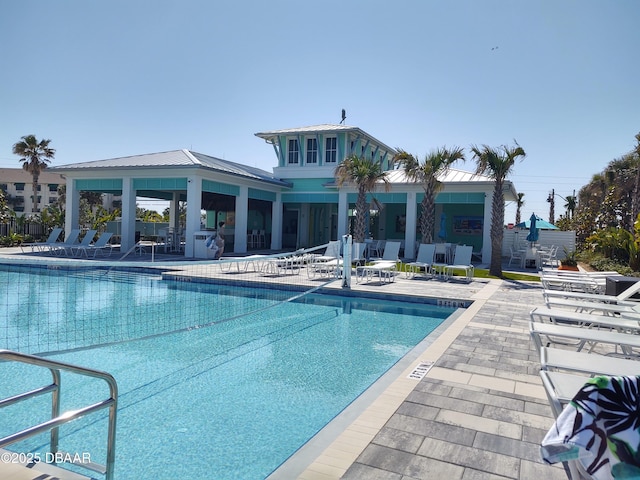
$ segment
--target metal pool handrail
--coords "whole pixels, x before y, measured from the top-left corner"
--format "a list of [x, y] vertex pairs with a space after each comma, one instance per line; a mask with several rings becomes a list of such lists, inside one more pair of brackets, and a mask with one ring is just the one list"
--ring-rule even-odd
[[[52, 408], [51, 419], [0, 439], [0, 448], [51, 430], [50, 448], [51, 454], [58, 453], [59, 426], [86, 415], [105, 408], [109, 408], [107, 448], [107, 457], [105, 466], [91, 462], [87, 463], [76, 463], [76, 465], [104, 474], [106, 480], [112, 480], [114, 475], [116, 422], [118, 389], [115, 378], [108, 373], [57, 361], [44, 359], [36, 356], [7, 350], [0, 350], [0, 361], [13, 361], [48, 368], [52, 375], [53, 380], [51, 384], [33, 390], [0, 400], [0, 408], [4, 407], [47, 393], [52, 393]], [[108, 384], [110, 391], [109, 398], [80, 409], [60, 414], [60, 371], [65, 371], [104, 380]]]

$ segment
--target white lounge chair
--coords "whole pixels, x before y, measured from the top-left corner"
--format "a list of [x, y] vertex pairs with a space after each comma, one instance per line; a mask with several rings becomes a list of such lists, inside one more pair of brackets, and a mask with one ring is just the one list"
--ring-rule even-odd
[[639, 303], [631, 297], [640, 291], [640, 277], [639, 281], [630, 286], [619, 294], [615, 296], [597, 293], [571, 292], [556, 290], [544, 290], [543, 295], [545, 302], [552, 301], [557, 303], [557, 299], [562, 299], [566, 300], [565, 304], [572, 305], [570, 302], [598, 302], [619, 304], [626, 305], [635, 305]]
[[406, 273], [408, 277], [412, 278], [424, 271], [425, 275], [431, 275], [431, 266], [434, 262], [435, 244], [420, 244], [416, 261], [406, 264]]
[[399, 253], [401, 245], [401, 242], [397, 241], [386, 241], [382, 257], [378, 258], [371, 258], [370, 261], [374, 263], [391, 261], [396, 262], [399, 260]]
[[[593, 345], [601, 343], [613, 345], [620, 348], [625, 355], [633, 355], [632, 348], [640, 348], [640, 335], [587, 328], [577, 328], [573, 326], [549, 324], [530, 321], [530, 334], [538, 350], [545, 345], [546, 339], [559, 339], [572, 341], [576, 341], [576, 350], [580, 351], [588, 343]], [[603, 319], [610, 318], [602, 316]]]
[[317, 262], [324, 262], [336, 259], [340, 257], [340, 241], [330, 241], [327, 246], [323, 255], [317, 256], [313, 259], [314, 263]]
[[397, 262], [393, 261], [381, 261], [371, 265], [367, 265], [356, 268], [356, 282], [358, 283], [362, 281], [370, 281], [377, 276], [380, 283], [389, 283], [394, 282]]
[[66, 248], [73, 246], [78, 244], [78, 239], [81, 232], [80, 229], [73, 229], [66, 237], [63, 242], [56, 242], [48, 245], [49, 252], [56, 255], [61, 254], [66, 252]]
[[50, 248], [49, 246], [53, 244], [57, 243], [58, 238], [64, 229], [60, 227], [55, 227], [50, 233], [46, 241], [44, 242], [36, 242], [24, 244], [19, 245], [24, 253], [24, 247], [30, 247], [32, 252], [39, 251], [43, 251]]
[[631, 376], [640, 374], [640, 361], [636, 360], [614, 357], [592, 353], [570, 351], [565, 349], [547, 347], [543, 346], [540, 352], [540, 361], [542, 370], [549, 370], [554, 371], [558, 370], [570, 372], [586, 374], [590, 376], [599, 375], [620, 375]]
[[114, 233], [108, 232], [103, 232], [100, 236], [95, 242], [89, 245], [85, 245], [81, 244], [76, 247], [72, 247], [72, 249], [75, 249], [75, 255], [84, 256], [88, 258], [90, 252], [92, 252], [93, 259], [99, 251], [100, 255], [104, 255], [104, 251], [109, 250], [109, 257], [111, 254], [114, 246], [109, 243], [113, 234]]
[[365, 254], [366, 247], [366, 243], [352, 243], [352, 250], [351, 265], [359, 266], [363, 265], [366, 261]]
[[82, 241], [78, 244], [73, 244], [65, 247], [63, 252], [67, 255], [78, 255], [78, 254], [82, 248], [89, 247], [93, 241], [97, 230], [88, 230], [85, 234]]
[[445, 267], [444, 272], [445, 277], [448, 279], [452, 277], [455, 270], [465, 270], [465, 279], [470, 282], [473, 278], [474, 274], [474, 267], [471, 263], [471, 259], [473, 250], [472, 246], [461, 245], [463, 246], [457, 246], [455, 250], [454, 259], [452, 264]]

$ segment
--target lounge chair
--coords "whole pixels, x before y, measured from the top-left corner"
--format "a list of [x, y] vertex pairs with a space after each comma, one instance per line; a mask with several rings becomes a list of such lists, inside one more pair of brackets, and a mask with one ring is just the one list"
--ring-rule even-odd
[[619, 294], [614, 296], [610, 295], [595, 293], [571, 292], [556, 290], [544, 290], [543, 295], [545, 302], [549, 303], [548, 300], [555, 302], [562, 299], [566, 300], [565, 304], [572, 305], [568, 302], [598, 302], [628, 305], [637, 305], [639, 302], [632, 299], [632, 296], [640, 291], [640, 277], [639, 281], [630, 286]]
[[[632, 348], [640, 348], [640, 335], [587, 328], [577, 328], [573, 326], [549, 324], [530, 321], [530, 334], [538, 350], [545, 345], [545, 339], [557, 339], [569, 341], [576, 341], [576, 350], [581, 351], [584, 346], [588, 343], [592, 345], [603, 343], [613, 345], [620, 348], [625, 355], [633, 355]], [[611, 317], [601, 316], [602, 319], [611, 319]], [[635, 327], [640, 328], [637, 323]]]
[[24, 247], [30, 247], [32, 252], [39, 251], [44, 251], [45, 249], [49, 249], [49, 245], [55, 244], [63, 230], [63, 228], [59, 227], [55, 227], [50, 233], [46, 241], [44, 242], [38, 242], [23, 244], [20, 245], [22, 251], [24, 252]]
[[67, 255], [77, 255], [82, 248], [89, 247], [93, 241], [97, 230], [88, 230], [85, 234], [82, 241], [78, 244], [73, 244], [65, 247], [63, 252]]
[[66, 248], [70, 247], [78, 244], [78, 239], [81, 232], [80, 229], [73, 229], [66, 237], [63, 242], [55, 242], [47, 246], [50, 253], [58, 255], [66, 252]]
[[324, 254], [314, 257], [313, 261], [314, 263], [319, 262], [324, 262], [336, 259], [340, 257], [340, 241], [330, 241], [327, 245]]
[[575, 372], [590, 375], [588, 376], [599, 375], [636, 375], [640, 373], [640, 362], [630, 359], [613, 357], [594, 353], [577, 352], [567, 350], [542, 346], [540, 354], [540, 361], [542, 370]]
[[444, 274], [447, 279], [451, 278], [455, 270], [464, 270], [465, 274], [465, 279], [470, 282], [472, 281], [474, 274], [474, 267], [471, 262], [473, 247], [471, 246], [461, 245], [463, 246], [457, 246], [455, 251], [453, 263], [444, 267]]
[[378, 258], [371, 258], [370, 261], [374, 263], [383, 262], [387, 262], [391, 261], [396, 262], [399, 260], [399, 253], [401, 245], [401, 241], [387, 241], [385, 244], [383, 253], [382, 257]]
[[101, 255], [104, 255], [104, 251], [108, 249], [109, 251], [109, 257], [111, 254], [114, 246], [109, 243], [113, 234], [114, 233], [108, 232], [103, 232], [100, 236], [95, 242], [91, 244], [86, 246], [82, 244], [76, 247], [72, 247], [72, 249], [75, 249], [75, 255], [83, 255], [88, 258], [89, 252], [93, 252], [93, 259], [99, 251]]
[[431, 275], [431, 267], [434, 262], [435, 244], [420, 244], [416, 261], [406, 264], [406, 273], [408, 277], [413, 278], [424, 271], [425, 275]]
[[358, 283], [362, 281], [370, 281], [377, 276], [381, 284], [386, 282], [390, 283], [394, 281], [397, 263], [394, 261], [381, 261], [371, 265], [367, 265], [356, 268], [356, 282]]

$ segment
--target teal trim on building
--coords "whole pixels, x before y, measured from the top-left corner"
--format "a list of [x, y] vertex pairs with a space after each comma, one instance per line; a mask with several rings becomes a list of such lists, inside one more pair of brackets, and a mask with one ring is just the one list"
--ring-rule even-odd
[[221, 183], [208, 180], [202, 180], [202, 191], [205, 192], [216, 193], [235, 196], [239, 196], [240, 192], [240, 188], [239, 186]]
[[91, 191], [121, 194], [122, 190], [122, 179], [75, 179], [75, 189], [81, 191]]
[[275, 192], [271, 192], [250, 188], [248, 190], [248, 198], [253, 199], [269, 201], [274, 202], [277, 196]]
[[[367, 202], [371, 202], [375, 198], [382, 203], [389, 203], [387, 204], [397, 203], [406, 204], [407, 200], [407, 193], [391, 193], [381, 192], [372, 194], [370, 193], [367, 194]], [[347, 193], [347, 199], [350, 204], [356, 204], [358, 194], [356, 193]]]
[[136, 190], [187, 190], [187, 178], [137, 178], [133, 180], [133, 188]]
[[332, 178], [319, 178], [315, 179], [286, 179], [294, 185], [289, 192], [308, 192], [310, 191], [323, 192], [327, 189], [323, 185], [330, 182], [335, 180]]
[[[442, 192], [436, 195], [436, 203], [443, 204], [484, 204], [485, 200], [485, 193], [479, 192]], [[422, 200], [424, 194], [419, 194], [418, 202]]]
[[292, 203], [296, 202], [303, 203], [338, 203], [339, 198], [338, 193], [282, 193], [282, 203]]

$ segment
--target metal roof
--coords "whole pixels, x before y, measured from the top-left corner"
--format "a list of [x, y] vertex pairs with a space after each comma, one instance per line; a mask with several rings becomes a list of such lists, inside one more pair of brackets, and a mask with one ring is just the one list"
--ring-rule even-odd
[[49, 168], [51, 172], [61, 173], [92, 169], [113, 169], [118, 168], [125, 169], [154, 167], [159, 168], [182, 168], [187, 167], [202, 168], [245, 178], [249, 178], [274, 184], [285, 187], [291, 187], [290, 183], [276, 178], [270, 173], [263, 170], [191, 151], [185, 149], [165, 152], [138, 155], [64, 165]]
[[[481, 175], [466, 171], [450, 168], [445, 174], [438, 177], [438, 181], [445, 183], [480, 183], [484, 182], [491, 183], [495, 183], [493, 179], [486, 175]], [[413, 181], [408, 179], [402, 169], [389, 170], [387, 173], [388, 180], [392, 183], [413, 183]]]

